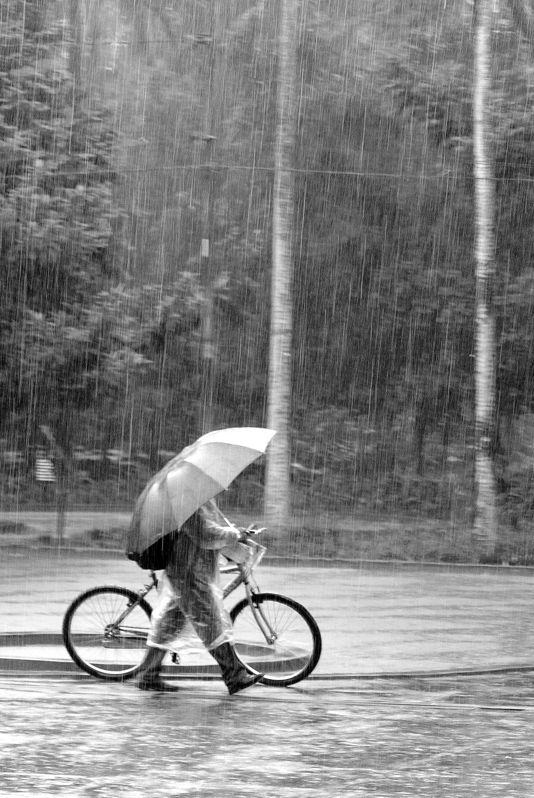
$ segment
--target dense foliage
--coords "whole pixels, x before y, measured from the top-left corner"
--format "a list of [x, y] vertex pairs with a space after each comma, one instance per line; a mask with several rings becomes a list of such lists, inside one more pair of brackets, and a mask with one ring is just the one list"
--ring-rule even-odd
[[[63, 20], [64, 3], [13, 2], [3, 9], [0, 109], [0, 200], [2, 313], [1, 370], [6, 437], [27, 440], [25, 425], [5, 413], [30, 406], [32, 422], [55, 419], [68, 408], [70, 445], [145, 454], [155, 466], [158, 450], [175, 450], [196, 434], [202, 370], [200, 325], [208, 289], [214, 291], [217, 350], [214, 398], [217, 424], [263, 423], [265, 410], [273, 127], [275, 21], [270, 3], [229, 0], [219, 7], [218, 34], [211, 45], [211, 3], [114, 3], [86, 4], [81, 89], [77, 95], [69, 53], [75, 38]], [[472, 14], [470, 4], [393, 0], [353, 4], [310, 0], [302, 4], [298, 53], [298, 144], [295, 160], [297, 197], [294, 365], [294, 476], [297, 501], [303, 504], [397, 508], [463, 516], [471, 504], [473, 356]], [[529, 110], [533, 74], [530, 53], [505, 5], [495, 14], [492, 122], [498, 194], [498, 390], [501, 436], [495, 442], [503, 500], [527, 508], [533, 460], [517, 458], [513, 424], [532, 413], [534, 276], [531, 239], [534, 122]], [[211, 199], [211, 273], [202, 274], [199, 262], [203, 198], [208, 185]], [[205, 130], [206, 105], [211, 96], [213, 129]]]
[[[116, 236], [119, 214], [112, 196], [111, 148], [114, 134], [102, 109], [91, 108], [76, 94], [69, 66], [69, 32], [61, 22], [48, 18], [44, 4], [37, 2], [15, 2], [2, 6], [0, 60], [0, 296], [2, 322], [0, 344], [1, 409], [4, 419], [11, 413], [47, 421], [48, 411], [42, 413], [44, 402], [50, 402], [52, 415], [70, 416], [70, 410], [62, 405], [65, 392], [76, 390], [79, 379], [77, 367], [86, 373], [92, 354], [84, 350], [86, 337], [77, 308], [83, 304], [88, 312], [94, 296], [103, 288], [103, 280], [113, 274], [112, 242]], [[31, 425], [22, 431], [26, 436], [31, 433]]]

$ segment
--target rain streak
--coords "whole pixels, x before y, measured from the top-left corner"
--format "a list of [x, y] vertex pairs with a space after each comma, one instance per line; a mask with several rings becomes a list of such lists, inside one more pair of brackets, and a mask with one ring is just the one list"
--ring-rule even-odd
[[0, 548], [0, 705], [5, 722], [0, 737], [0, 796], [171, 797], [441, 796], [527, 798], [532, 792], [534, 631], [532, 616], [534, 549], [534, 280], [532, 230], [534, 219], [534, 0], [0, 0]]

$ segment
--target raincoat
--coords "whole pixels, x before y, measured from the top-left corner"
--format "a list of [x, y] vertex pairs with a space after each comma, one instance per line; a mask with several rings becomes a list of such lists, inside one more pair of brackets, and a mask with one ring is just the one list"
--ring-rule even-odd
[[175, 537], [172, 553], [163, 578], [158, 602], [152, 613], [151, 629], [147, 641], [149, 647], [170, 648], [189, 620], [199, 638], [207, 649], [211, 650], [226, 642], [232, 642], [232, 622], [223, 602], [223, 594], [219, 582], [218, 560], [221, 549], [232, 551], [230, 547], [239, 545], [240, 532], [233, 527], [221, 524], [214, 507], [204, 506], [188, 519]]

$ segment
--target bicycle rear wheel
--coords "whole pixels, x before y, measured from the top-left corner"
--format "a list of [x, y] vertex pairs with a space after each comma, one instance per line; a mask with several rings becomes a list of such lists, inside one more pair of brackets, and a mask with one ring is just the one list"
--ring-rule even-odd
[[71, 603], [64, 617], [62, 633], [65, 646], [74, 662], [90, 675], [112, 681], [121, 681], [132, 677], [139, 671], [145, 652], [146, 640], [150, 626], [151, 606], [133, 591], [117, 586], [104, 586], [91, 589], [81, 594]]
[[253, 610], [246, 599], [241, 600], [230, 612], [234, 630], [234, 642], [237, 655], [250, 672], [264, 674], [262, 684], [276, 686], [288, 686], [294, 684], [307, 677], [315, 669], [320, 657], [322, 644], [320, 631], [312, 615], [301, 605], [293, 599], [274, 593], [258, 593], [253, 596]]

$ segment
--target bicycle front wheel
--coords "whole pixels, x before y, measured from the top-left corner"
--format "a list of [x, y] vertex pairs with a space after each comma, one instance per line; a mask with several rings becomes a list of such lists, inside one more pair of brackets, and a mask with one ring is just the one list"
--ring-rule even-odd
[[264, 673], [262, 684], [276, 686], [288, 686], [294, 684], [307, 677], [315, 669], [320, 657], [322, 644], [320, 631], [316, 622], [308, 610], [293, 599], [274, 593], [257, 593], [252, 596], [252, 609], [246, 598], [239, 602], [230, 612], [234, 630], [234, 642], [237, 655], [248, 670], [254, 673]]
[[145, 652], [146, 640], [150, 626], [151, 606], [133, 591], [117, 586], [106, 586], [91, 589], [78, 596], [68, 608], [63, 621], [63, 640], [66, 648], [74, 662], [90, 675], [112, 681], [121, 681], [132, 677], [139, 671]]

